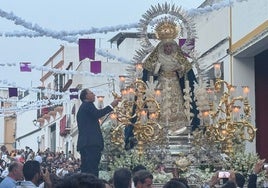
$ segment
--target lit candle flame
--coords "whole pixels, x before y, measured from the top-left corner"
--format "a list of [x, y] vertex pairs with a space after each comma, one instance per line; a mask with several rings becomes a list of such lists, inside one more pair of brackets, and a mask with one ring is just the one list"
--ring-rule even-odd
[[142, 64], [141, 63], [137, 63], [136, 66], [136, 70], [139, 71], [143, 69]]
[[219, 63], [214, 63], [214, 74], [216, 78], [220, 78], [221, 76], [221, 64]]
[[152, 119], [152, 120], [156, 119], [156, 115], [157, 114], [154, 113], [150, 114], [150, 119]]
[[250, 91], [250, 90], [248, 86], [243, 86], [243, 92], [244, 94], [248, 94]]
[[110, 116], [110, 118], [114, 120], [117, 119], [117, 115], [114, 113], [113, 112]]

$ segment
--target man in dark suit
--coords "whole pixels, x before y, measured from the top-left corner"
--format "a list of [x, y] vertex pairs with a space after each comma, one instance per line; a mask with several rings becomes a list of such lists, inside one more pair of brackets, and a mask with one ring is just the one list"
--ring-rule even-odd
[[114, 107], [118, 105], [119, 100], [115, 99], [111, 104], [102, 109], [97, 109], [94, 104], [95, 98], [95, 94], [88, 89], [81, 90], [80, 99], [82, 102], [77, 114], [78, 136], [77, 149], [80, 153], [81, 157], [81, 172], [93, 174], [98, 177], [99, 173], [99, 168], [98, 168], [100, 161], [101, 157], [101, 153], [104, 147], [104, 143], [102, 134], [99, 122], [99, 118], [100, 118], [112, 111]]

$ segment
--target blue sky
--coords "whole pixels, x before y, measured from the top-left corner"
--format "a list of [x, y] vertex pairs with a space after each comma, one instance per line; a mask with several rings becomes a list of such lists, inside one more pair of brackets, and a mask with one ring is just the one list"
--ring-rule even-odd
[[[0, 7], [1, 11], [12, 13], [18, 18], [27, 23], [35, 24], [51, 31], [69, 31], [86, 30], [92, 27], [101, 28], [106, 27], [117, 26], [123, 24], [131, 24], [138, 23], [142, 15], [153, 5], [161, 4], [165, 2], [171, 3], [181, 7], [186, 10], [197, 8], [205, 0], [179, 0], [175, 1], [149, 0], [137, 0], [133, 1], [119, 0], [105, 0], [90, 1], [86, 0], [66, 1], [58, 1], [48, 0], [44, 1], [28, 0], [23, 1], [19, 0], [13, 0], [11, 1], [2, 1]], [[28, 32], [30, 31], [20, 25], [16, 25], [13, 21], [0, 17], [0, 32], [3, 36], [0, 36], [0, 64], [18, 63], [24, 60], [36, 65], [41, 65], [63, 44], [67, 44], [68, 42], [48, 37], [28, 38], [30, 37], [6, 37], [5, 34], [9, 32], [13, 33], [20, 32]], [[37, 80], [41, 73], [35, 70], [31, 73], [20, 73], [17, 67], [0, 66], [1, 71], [0, 80], [5, 80], [11, 83], [16, 83], [16, 85], [25, 85], [25, 87], [38, 86], [39, 81]], [[103, 38], [105, 42], [112, 37], [115, 33], [110, 33], [108, 34], [97, 35], [97, 37]], [[4, 86], [1, 82], [0, 86]]]

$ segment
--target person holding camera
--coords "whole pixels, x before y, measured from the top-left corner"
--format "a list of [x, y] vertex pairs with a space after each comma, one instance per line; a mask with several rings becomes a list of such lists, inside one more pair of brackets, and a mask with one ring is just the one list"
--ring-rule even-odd
[[231, 181], [235, 183], [237, 187], [238, 188], [243, 188], [246, 180], [245, 179], [244, 175], [243, 175], [240, 173], [232, 171], [230, 171], [230, 173], [229, 180], [227, 181]]
[[232, 184], [235, 184], [237, 188], [243, 188], [245, 183], [245, 177], [241, 174], [237, 172], [235, 172], [231, 170], [232, 171], [219, 171], [214, 174], [208, 183], [203, 186], [203, 188], [212, 188], [217, 186], [215, 185], [220, 185], [223, 187], [231, 187]]

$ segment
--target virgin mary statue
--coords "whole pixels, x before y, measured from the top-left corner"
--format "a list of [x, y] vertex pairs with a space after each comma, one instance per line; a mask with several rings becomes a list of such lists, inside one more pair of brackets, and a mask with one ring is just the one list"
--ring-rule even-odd
[[195, 129], [199, 122], [197, 116], [198, 112], [193, 98], [192, 97], [191, 107], [192, 107], [190, 112], [192, 117], [190, 123], [185, 112], [184, 101], [185, 103], [183, 90], [186, 85], [193, 91], [193, 86], [196, 79], [191, 64], [185, 56], [183, 52], [175, 40], [178, 34], [178, 28], [174, 22], [165, 21], [167, 22], [162, 22], [157, 25], [155, 30], [157, 39], [161, 41], [157, 45], [152, 52], [144, 59], [143, 64], [143, 81], [147, 81], [151, 77], [158, 81], [157, 89], [158, 88], [162, 90], [162, 100], [160, 103], [160, 116], [159, 123], [167, 129], [170, 135], [177, 135], [185, 132], [188, 126], [192, 126], [192, 129]]

